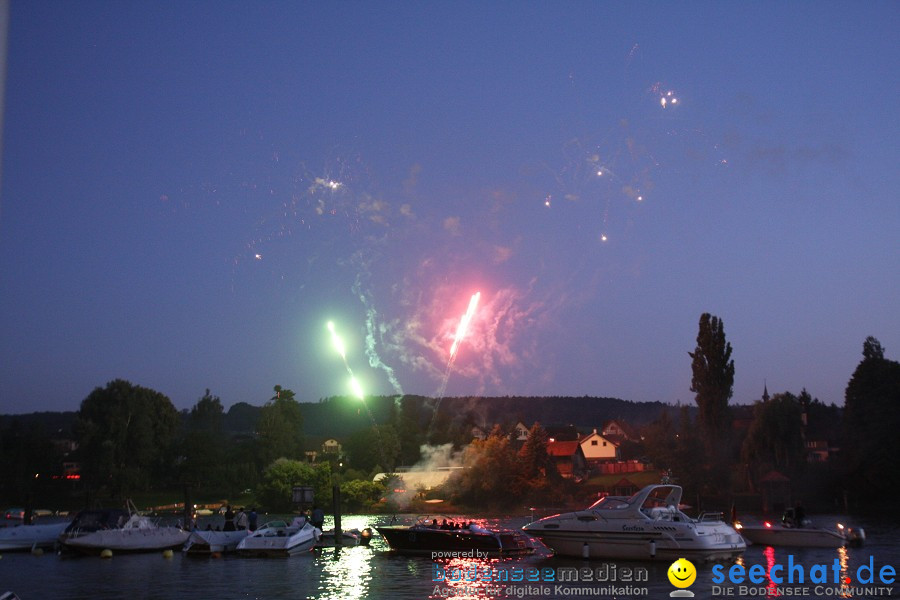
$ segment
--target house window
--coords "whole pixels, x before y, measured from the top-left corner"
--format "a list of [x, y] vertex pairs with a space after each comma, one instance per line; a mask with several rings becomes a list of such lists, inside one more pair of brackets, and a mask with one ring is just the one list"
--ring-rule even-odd
[[604, 448], [605, 447], [607, 446], [607, 442], [605, 440], [603, 443]]
[[592, 446], [597, 446], [598, 444], [597, 440], [592, 440], [591, 443]]

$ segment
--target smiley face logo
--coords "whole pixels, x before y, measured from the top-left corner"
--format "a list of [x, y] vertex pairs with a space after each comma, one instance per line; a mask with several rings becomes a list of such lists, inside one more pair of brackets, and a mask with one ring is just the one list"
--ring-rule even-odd
[[696, 578], [697, 571], [694, 565], [689, 561], [683, 558], [680, 558], [671, 564], [667, 572], [670, 583], [677, 588], [686, 588], [693, 584]]

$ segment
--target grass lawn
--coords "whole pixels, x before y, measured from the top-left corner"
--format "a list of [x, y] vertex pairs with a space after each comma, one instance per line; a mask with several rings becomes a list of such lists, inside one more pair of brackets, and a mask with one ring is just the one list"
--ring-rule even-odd
[[623, 474], [611, 474], [592, 476], [584, 483], [584, 486], [598, 489], [609, 488], [613, 486], [624, 478], [632, 482], [639, 488], [652, 484], [660, 483], [661, 478], [659, 473], [655, 471], [644, 471], [640, 472]]

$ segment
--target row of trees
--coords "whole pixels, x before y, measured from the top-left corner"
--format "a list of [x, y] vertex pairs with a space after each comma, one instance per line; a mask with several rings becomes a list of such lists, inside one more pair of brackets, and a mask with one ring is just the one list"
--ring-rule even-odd
[[[486, 440], [471, 442], [472, 415], [455, 414], [453, 418], [437, 419], [435, 428], [427, 430], [423, 416], [428, 398], [393, 398], [386, 422], [356, 431], [343, 439], [344, 454], [313, 473], [304, 461], [303, 412], [292, 391], [279, 386], [241, 436], [223, 431], [225, 413], [221, 401], [208, 390], [188, 412], [180, 414], [163, 394], [117, 379], [93, 391], [82, 403], [73, 427], [79, 450], [70, 459], [82, 463], [82, 483], [89, 496], [122, 498], [141, 489], [175, 489], [186, 483], [213, 496], [232, 497], [249, 488], [255, 490], [260, 501], [276, 506], [287, 500], [286, 486], [302, 481], [342, 481], [347, 499], [356, 506], [372, 506], [383, 491], [371, 482], [373, 473], [418, 462], [422, 443], [452, 443], [455, 449], [465, 448], [464, 461], [468, 468], [457, 475], [448, 489], [454, 501], [479, 507], [508, 497], [535, 503], [557, 503], [576, 490], [560, 480], [546, 453], [546, 432], [536, 424], [526, 445], [517, 450], [498, 428]], [[660, 468], [671, 469], [686, 487], [710, 495], [751, 488], [767, 470], [776, 469], [796, 478], [824, 477], [861, 495], [885, 495], [900, 490], [900, 478], [891, 468], [900, 441], [900, 364], [884, 358], [884, 350], [875, 338], [866, 338], [860, 363], [848, 384], [844, 409], [841, 462], [829, 464], [826, 472], [811, 468], [805, 459], [806, 416], [812, 422], [839, 422], [841, 409], [818, 402], [804, 390], [797, 394], [783, 392], [755, 403], [748, 429], [734, 429], [734, 407], [729, 406], [736, 367], [721, 319], [707, 313], [700, 317], [696, 347], [690, 354], [697, 409], [681, 406], [674, 415], [666, 409], [643, 431], [643, 441], [626, 450], [634, 457], [646, 457]], [[35, 474], [58, 471], [58, 458], [47, 436], [35, 427], [16, 424], [0, 432], [0, 448], [5, 458], [0, 468], [9, 500], [36, 494]]]
[[815, 471], [818, 485], [826, 478], [845, 495], [850, 489], [857, 500], [889, 497], [900, 490], [900, 477], [892, 466], [900, 445], [900, 363], [886, 359], [880, 341], [868, 336], [863, 345], [863, 355], [846, 388], [842, 428], [837, 435], [841, 451], [838, 459], [824, 469], [809, 466], [805, 444], [809, 422], [835, 422], [840, 412], [836, 406], [827, 407], [810, 396], [804, 388], [798, 396], [787, 392], [764, 398], [754, 405], [752, 421], [743, 439], [734, 439], [733, 414], [727, 402], [731, 398], [735, 371], [731, 345], [726, 340], [722, 320], [705, 312], [700, 318], [696, 349], [692, 353], [692, 391], [696, 393], [699, 426], [695, 431], [684, 411], [674, 440], [664, 432], [673, 430], [666, 417], [654, 425], [651, 445], [663, 446], [650, 451], [654, 459], [665, 465], [664, 451], [671, 451], [669, 462], [675, 465], [687, 481], [712, 494], [712, 487], [730, 483], [725, 490], [752, 488], [764, 472], [775, 469], [792, 475], [801, 481]]
[[84, 486], [90, 493], [122, 498], [136, 491], [187, 484], [203, 487], [217, 493], [233, 495], [258, 482], [260, 473], [275, 459], [284, 456], [301, 459], [303, 453], [302, 414], [292, 392], [276, 386], [274, 396], [263, 407], [256, 437], [233, 438], [223, 435], [222, 424], [224, 412], [220, 399], [206, 392], [193, 408], [184, 423], [170, 400], [158, 392], [116, 379], [103, 388], [97, 388], [82, 402], [74, 427], [78, 448], [75, 458], [80, 462]]
[[59, 474], [61, 455], [48, 436], [35, 422], [25, 426], [15, 420], [8, 429], [0, 432], [0, 442], [5, 460], [0, 466], [6, 500], [18, 503], [45, 502], [93, 504], [110, 500], [122, 500], [138, 492], [167, 490], [179, 493], [186, 484], [206, 498], [232, 498], [252, 490], [258, 504], [271, 510], [291, 510], [291, 487], [299, 484], [312, 485], [321, 503], [330, 502], [332, 483], [342, 483], [344, 509], [352, 510], [372, 509], [384, 495], [384, 485], [372, 483], [372, 470], [383, 470], [380, 461], [387, 457], [391, 468], [400, 455], [400, 441], [391, 424], [376, 428], [374, 440], [369, 429], [355, 434], [349, 448], [358, 459], [357, 470], [333, 473], [331, 461], [312, 465], [305, 460], [302, 408], [293, 391], [275, 385], [273, 395], [241, 435], [223, 429], [225, 411], [220, 399], [207, 391], [188, 412], [179, 413], [169, 399], [159, 392], [122, 380], [115, 380], [91, 392], [82, 402], [71, 429], [76, 448], [65, 460], [80, 464], [80, 479], [76, 485], [65, 481], [53, 483], [48, 475]]
[[454, 474], [444, 487], [453, 501], [462, 505], [489, 508], [504, 508], [514, 504], [560, 505], [570, 500], [575, 490], [574, 483], [562, 478], [547, 451], [548, 435], [539, 423], [535, 423], [531, 428], [527, 439], [518, 450], [511, 442], [511, 435], [497, 425], [484, 440], [475, 440], [465, 448], [463, 459], [464, 469]]

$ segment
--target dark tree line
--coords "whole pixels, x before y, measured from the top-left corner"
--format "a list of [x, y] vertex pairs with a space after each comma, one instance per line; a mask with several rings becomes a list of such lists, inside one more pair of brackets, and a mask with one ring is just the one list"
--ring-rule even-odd
[[[754, 488], [762, 475], [775, 469], [806, 485], [818, 486], [827, 494], [848, 493], [852, 501], [865, 503], [900, 492], [900, 477], [892, 466], [900, 447], [900, 363], [885, 358], [884, 347], [873, 337], [865, 339], [862, 359], [847, 384], [844, 408], [824, 405], [805, 391], [766, 396], [751, 408], [728, 406], [736, 369], [721, 319], [706, 313], [701, 316], [695, 350], [690, 352], [697, 407], [665, 407], [655, 402], [640, 410], [657, 409], [658, 418], [643, 429], [644, 439], [627, 450], [632, 458], [645, 458], [661, 469], [671, 469], [680, 483], [699, 494], [722, 494]], [[81, 463], [82, 479], [76, 485], [84, 502], [125, 497], [141, 490], [178, 489], [185, 484], [226, 498], [278, 479], [266, 470], [278, 460], [305, 462], [304, 429], [306, 407], [316, 406], [320, 414], [346, 414], [361, 422], [370, 420], [361, 407], [332, 398], [315, 405], [300, 405], [292, 391], [275, 386], [273, 396], [260, 408], [241, 403], [226, 414], [219, 398], [207, 391], [190, 410], [179, 413], [164, 394], [118, 379], [84, 398], [72, 426], [78, 449], [62, 451], [38, 419], [5, 417], [0, 422], [2, 497], [17, 504], [54, 495], [60, 489], [49, 484], [51, 475], [60, 473], [61, 460]], [[373, 473], [419, 462], [421, 445], [451, 443], [456, 450], [465, 449], [466, 470], [455, 483], [454, 499], [466, 503], [495, 502], [502, 494], [551, 502], [560, 486], [555, 469], [548, 468], [543, 430], [539, 427], [526, 445], [516, 450], [502, 431], [495, 431], [488, 439], [472, 443], [472, 427], [511, 421], [536, 410], [542, 399], [528, 399], [521, 414], [514, 411], [518, 398], [476, 399], [446, 399], [431, 431], [428, 398], [412, 397], [373, 399], [377, 424], [357, 428], [342, 438], [344, 455], [330, 458], [333, 475], [344, 482], [355, 481], [356, 504], [370, 505], [378, 488], [369, 485]], [[810, 464], [805, 443], [810, 438], [830, 440], [840, 447], [839, 460], [823, 464]], [[557, 410], [583, 404], [593, 413], [600, 410], [597, 398], [546, 398], [544, 422], [552, 422]], [[738, 413], [749, 423], [743, 430], [732, 427]]]

